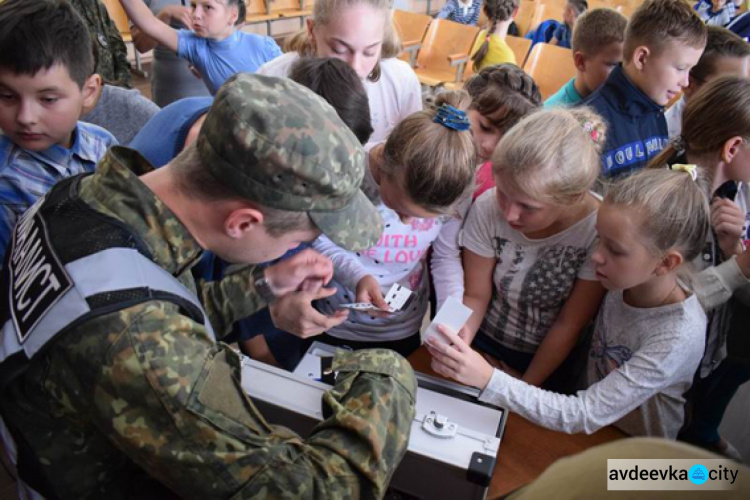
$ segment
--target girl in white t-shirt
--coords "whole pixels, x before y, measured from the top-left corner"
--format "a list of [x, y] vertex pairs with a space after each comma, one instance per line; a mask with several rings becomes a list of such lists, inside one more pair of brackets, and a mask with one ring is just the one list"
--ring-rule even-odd
[[293, 38], [294, 42], [287, 45], [288, 52], [278, 58], [263, 65], [259, 70], [260, 74], [282, 77], [287, 76], [292, 65], [300, 56], [333, 57], [341, 59], [348, 63], [363, 80], [369, 99], [373, 133], [365, 148], [369, 150], [373, 146], [385, 141], [390, 131], [402, 120], [413, 113], [422, 109], [421, 88], [415, 73], [407, 63], [395, 58], [398, 54], [398, 35], [394, 32], [390, 0], [316, 0], [311, 18], [307, 19], [307, 29]]
[[658, 436], [674, 439], [683, 422], [685, 393], [690, 386], [703, 352], [706, 317], [697, 297], [684, 289], [678, 277], [688, 263], [700, 255], [709, 228], [707, 204], [689, 169], [683, 171], [645, 170], [620, 181], [609, 189], [597, 216], [598, 246], [592, 257], [597, 277], [609, 291], [596, 319], [587, 366], [587, 388], [570, 396], [543, 390], [494, 368], [459, 337], [443, 329], [443, 334], [453, 345], [428, 341], [428, 347], [433, 357], [432, 366], [437, 372], [482, 389], [480, 400], [501, 405], [544, 427], [570, 433], [591, 432], [613, 423], [628, 434]]
[[465, 278], [464, 304], [475, 311], [460, 334], [468, 343], [500, 360], [509, 371], [520, 373], [524, 381], [539, 386], [561, 365], [576, 344], [582, 331], [594, 317], [604, 294], [604, 289], [596, 279], [591, 257], [596, 240], [595, 223], [599, 200], [590, 190], [600, 171], [600, 146], [604, 138], [604, 126], [598, 116], [585, 107], [572, 110], [545, 110], [526, 117], [502, 137], [491, 159], [496, 186], [476, 199], [462, 231], [463, 263]]
[[406, 356], [420, 345], [419, 329], [428, 307], [429, 281], [425, 259], [427, 251], [444, 225], [440, 216], [452, 212], [452, 205], [472, 188], [475, 159], [475, 148], [464, 109], [470, 101], [465, 92], [446, 92], [437, 96], [434, 108], [415, 113], [397, 125], [384, 145], [375, 146], [368, 154], [370, 179], [366, 177], [363, 188], [379, 209], [384, 225], [382, 235], [376, 245], [368, 250], [356, 253], [343, 250], [324, 237], [317, 239], [313, 248], [332, 259], [335, 270], [333, 284], [338, 289], [335, 295], [318, 302], [324, 313], [332, 313], [343, 303], [366, 302], [388, 310], [384, 296], [393, 284], [399, 284], [413, 291], [413, 297], [401, 310], [390, 313], [374, 313], [351, 311], [346, 322], [329, 330], [323, 337], [323, 342], [359, 348], [376, 346], [390, 348]]

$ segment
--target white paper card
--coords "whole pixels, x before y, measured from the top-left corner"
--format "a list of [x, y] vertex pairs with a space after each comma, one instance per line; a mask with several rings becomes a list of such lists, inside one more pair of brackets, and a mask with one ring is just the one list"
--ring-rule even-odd
[[437, 330], [437, 325], [442, 324], [450, 330], [455, 333], [459, 331], [470, 317], [473, 311], [456, 298], [451, 296], [444, 303], [431, 323], [422, 334], [422, 342], [425, 343], [429, 338], [433, 337], [438, 341], [442, 343], [447, 343], [447, 339]]
[[341, 304], [337, 307], [360, 311], [370, 311], [395, 312], [400, 310], [407, 303], [413, 292], [407, 288], [397, 284], [393, 284], [389, 290], [384, 299], [390, 307], [390, 310], [385, 310], [377, 307], [370, 303], [366, 303], [362, 302], [358, 303], [349, 303]]

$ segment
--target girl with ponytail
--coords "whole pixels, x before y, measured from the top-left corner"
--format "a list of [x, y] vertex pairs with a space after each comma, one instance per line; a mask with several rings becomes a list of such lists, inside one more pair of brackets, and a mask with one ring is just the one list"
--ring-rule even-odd
[[688, 101], [682, 117], [682, 132], [649, 164], [650, 169], [688, 165], [694, 169], [706, 201], [710, 203], [711, 231], [704, 242], [704, 249], [694, 263], [701, 272], [694, 277], [696, 293], [709, 313], [706, 350], [692, 393], [693, 404], [688, 424], [681, 434], [681, 439], [739, 459], [737, 452], [718, 434], [718, 427], [729, 402], [739, 386], [750, 378], [750, 364], [747, 353], [743, 354], [731, 348], [733, 335], [746, 335], [750, 300], [750, 258], [748, 226], [750, 222], [750, 193], [747, 186], [750, 176], [750, 79], [735, 76], [724, 76], [703, 85]]
[[503, 63], [510, 63], [517, 64], [514, 53], [505, 40], [508, 33], [508, 29], [518, 11], [519, 0], [485, 0], [483, 8], [489, 23], [489, 29], [480, 32], [472, 52], [472, 60], [476, 71], [485, 67]]

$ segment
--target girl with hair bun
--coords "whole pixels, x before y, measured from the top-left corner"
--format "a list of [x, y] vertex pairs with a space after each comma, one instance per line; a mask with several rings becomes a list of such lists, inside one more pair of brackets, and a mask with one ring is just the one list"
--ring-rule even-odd
[[344, 303], [359, 302], [371, 303], [382, 309], [389, 309], [383, 297], [393, 284], [399, 284], [413, 291], [414, 295], [402, 310], [390, 313], [371, 313], [351, 311], [346, 322], [329, 330], [322, 340], [327, 343], [355, 348], [376, 347], [390, 348], [408, 357], [420, 344], [419, 330], [428, 307], [430, 281], [425, 260], [427, 251], [443, 228], [445, 216], [452, 213], [454, 204], [472, 190], [476, 157], [468, 118], [465, 111], [469, 103], [468, 95], [462, 91], [438, 94], [432, 107], [411, 115], [396, 126], [385, 144], [374, 147], [368, 155], [369, 168], [362, 189], [375, 201], [384, 222], [383, 235], [374, 247], [358, 253], [343, 250], [324, 237], [317, 239], [313, 247], [333, 261], [335, 271], [333, 283], [338, 292], [321, 304], [324, 313], [329, 314]]

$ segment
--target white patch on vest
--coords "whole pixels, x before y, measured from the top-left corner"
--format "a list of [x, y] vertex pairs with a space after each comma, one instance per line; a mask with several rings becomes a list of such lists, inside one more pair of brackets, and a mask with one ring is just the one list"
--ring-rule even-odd
[[11, 280], [10, 307], [13, 320], [20, 344], [24, 342], [36, 325], [54, 305], [72, 287], [72, 281], [49, 244], [47, 231], [43, 219], [36, 214], [44, 199], [40, 199], [35, 205], [24, 214], [14, 229], [10, 249], [9, 271]]

